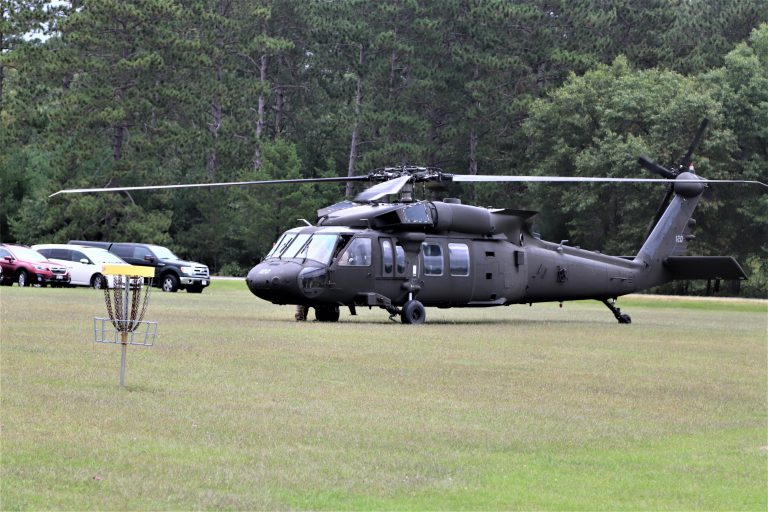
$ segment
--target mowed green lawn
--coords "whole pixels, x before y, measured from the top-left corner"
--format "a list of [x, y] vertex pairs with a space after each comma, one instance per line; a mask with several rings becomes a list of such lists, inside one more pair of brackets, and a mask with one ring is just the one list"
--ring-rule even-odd
[[129, 347], [125, 390], [118, 387], [120, 347], [93, 343], [93, 316], [105, 316], [103, 293], [92, 290], [0, 288], [1, 509], [148, 509], [609, 510], [766, 510], [768, 504], [768, 302], [671, 300], [644, 297], [625, 299], [618, 304], [633, 317], [632, 325], [619, 325], [605, 307], [595, 302], [459, 310], [427, 309], [427, 325], [407, 326], [389, 321], [384, 310], [363, 310], [334, 324], [293, 322], [293, 308], [269, 305], [251, 296], [242, 281], [216, 282], [201, 295], [152, 293], [146, 318], [160, 323], [155, 347]]

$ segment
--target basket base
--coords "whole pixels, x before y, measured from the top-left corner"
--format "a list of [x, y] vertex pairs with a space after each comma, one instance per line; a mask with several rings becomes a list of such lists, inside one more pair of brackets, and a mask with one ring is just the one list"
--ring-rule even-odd
[[[114, 322], [108, 318], [94, 317], [94, 341], [98, 343], [124, 344], [142, 346], [153, 346], [157, 335], [158, 323], [149, 321], [131, 321], [115, 320]], [[116, 327], [115, 324], [119, 326], [127, 325], [135, 328], [130, 332], [123, 332]]]

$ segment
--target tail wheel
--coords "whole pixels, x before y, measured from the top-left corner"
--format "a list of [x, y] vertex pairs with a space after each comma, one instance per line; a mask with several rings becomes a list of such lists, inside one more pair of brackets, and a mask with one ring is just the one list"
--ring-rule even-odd
[[29, 280], [28, 273], [24, 270], [20, 270], [17, 276], [17, 283], [19, 287], [24, 287], [30, 285]]
[[409, 300], [404, 305], [401, 312], [401, 321], [405, 324], [423, 324], [426, 319], [426, 312], [422, 303], [416, 300]]

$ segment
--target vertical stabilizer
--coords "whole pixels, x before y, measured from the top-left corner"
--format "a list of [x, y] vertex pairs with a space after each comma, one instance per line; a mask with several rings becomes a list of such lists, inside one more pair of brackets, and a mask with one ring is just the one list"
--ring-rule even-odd
[[676, 178], [681, 181], [674, 183], [674, 197], [653, 229], [635, 258], [635, 262], [641, 264], [646, 270], [647, 283], [643, 283], [643, 287], [659, 284], [669, 280], [670, 276], [665, 276], [664, 262], [669, 256], [680, 254], [686, 247], [689, 222], [704, 189], [704, 183], [683, 183], [682, 180], [698, 179], [696, 175], [684, 171]]

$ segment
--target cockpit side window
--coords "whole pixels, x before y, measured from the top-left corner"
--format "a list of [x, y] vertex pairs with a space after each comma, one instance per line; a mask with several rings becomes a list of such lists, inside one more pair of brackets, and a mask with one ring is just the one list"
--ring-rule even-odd
[[354, 238], [347, 247], [339, 260], [339, 266], [370, 266], [371, 262], [371, 248], [372, 246], [370, 238]]

